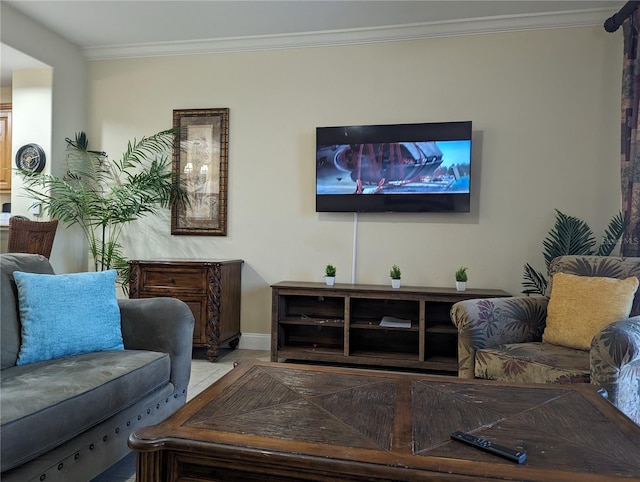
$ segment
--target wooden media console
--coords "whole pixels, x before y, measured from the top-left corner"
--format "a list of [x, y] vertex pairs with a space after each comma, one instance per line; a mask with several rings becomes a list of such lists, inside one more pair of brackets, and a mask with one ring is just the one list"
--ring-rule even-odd
[[[457, 331], [450, 319], [449, 311], [454, 303], [467, 299], [511, 296], [502, 290], [469, 289], [465, 291], [457, 291], [453, 288], [405, 286], [395, 290], [389, 286], [361, 284], [336, 284], [332, 287], [322, 283], [283, 281], [272, 286], [272, 302], [271, 361], [291, 360], [421, 369], [452, 374], [458, 374], [457, 348]], [[383, 317], [408, 321], [406, 327], [380, 326]]]

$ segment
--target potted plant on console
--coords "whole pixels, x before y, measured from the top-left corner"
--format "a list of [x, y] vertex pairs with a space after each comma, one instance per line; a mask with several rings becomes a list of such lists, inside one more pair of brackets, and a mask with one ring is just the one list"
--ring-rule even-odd
[[467, 276], [466, 267], [461, 267], [455, 272], [456, 288], [459, 291], [465, 291], [466, 289], [466, 283], [468, 278]]
[[399, 266], [394, 264], [391, 269], [390, 273], [392, 288], [400, 288], [401, 280], [401, 271], [399, 267]]
[[325, 268], [325, 280], [327, 285], [332, 287], [335, 283], [336, 268], [331, 264], [327, 264]]

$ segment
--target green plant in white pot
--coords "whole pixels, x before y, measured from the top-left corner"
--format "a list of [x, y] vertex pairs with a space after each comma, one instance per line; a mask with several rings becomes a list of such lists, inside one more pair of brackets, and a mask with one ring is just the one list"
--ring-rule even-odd
[[468, 279], [467, 272], [467, 268], [465, 267], [460, 267], [455, 273], [456, 289], [459, 291], [465, 291], [466, 289], [466, 284]]
[[390, 270], [390, 276], [391, 280], [392, 288], [400, 288], [401, 282], [401, 271], [399, 267], [399, 266], [394, 264]]
[[46, 174], [25, 172], [24, 190], [35, 204], [41, 204], [45, 212], [67, 226], [79, 225], [87, 241], [96, 271], [117, 269], [126, 293], [128, 282], [128, 266], [119, 241], [123, 229], [127, 224], [151, 214], [157, 214], [161, 208], [168, 208], [176, 202], [186, 206], [188, 202], [187, 193], [173, 179], [170, 155], [176, 130], [170, 129], [130, 142], [121, 159], [111, 162], [105, 152], [89, 150], [88, 142], [85, 132], [78, 133], [74, 140], [67, 138], [67, 172], [61, 177]]
[[327, 264], [325, 268], [325, 281], [328, 286], [332, 286], [335, 284], [336, 268], [331, 264]]

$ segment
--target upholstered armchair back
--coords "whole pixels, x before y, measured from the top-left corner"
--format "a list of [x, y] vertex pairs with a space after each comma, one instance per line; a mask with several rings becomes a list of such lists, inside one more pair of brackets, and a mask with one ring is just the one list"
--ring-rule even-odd
[[[560, 272], [582, 276], [603, 277], [623, 279], [634, 276], [640, 279], [640, 258], [634, 257], [619, 257], [585, 256], [574, 255], [570, 256], [562, 256], [554, 259], [550, 265], [549, 272], [549, 282], [546, 293], [547, 298], [551, 294], [553, 275]], [[635, 295], [630, 317], [640, 315], [640, 290], [638, 290]]]

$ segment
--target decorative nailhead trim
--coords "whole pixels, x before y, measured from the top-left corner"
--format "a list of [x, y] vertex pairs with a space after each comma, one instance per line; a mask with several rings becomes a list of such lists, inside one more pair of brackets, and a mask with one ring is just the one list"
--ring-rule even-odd
[[[41, 482], [46, 480], [48, 474], [46, 473], [41, 474], [39, 479]], [[80, 456], [80, 452], [76, 452], [73, 457], [74, 460], [79, 460]], [[92, 452], [95, 448], [95, 444], [91, 443], [87, 448]], [[62, 461], [57, 465], [57, 470], [62, 470], [64, 466]], [[132, 421], [130, 420], [126, 422], [126, 427], [132, 427]], [[173, 395], [174, 400], [181, 396], [178, 392]], [[104, 435], [102, 439], [104, 443], [108, 441], [108, 436]], [[116, 427], [114, 430], [116, 434], [120, 433], [120, 427]], [[147, 414], [151, 414], [153, 407], [146, 409]], [[140, 413], [137, 417], [138, 421], [142, 420], [143, 417]], [[160, 403], [156, 403], [156, 410], [160, 410]], [[165, 403], [169, 403], [170, 397], [165, 399]], [[186, 389], [182, 390], [182, 394], [186, 394]], [[137, 424], [133, 422], [133, 427], [137, 426]]]

